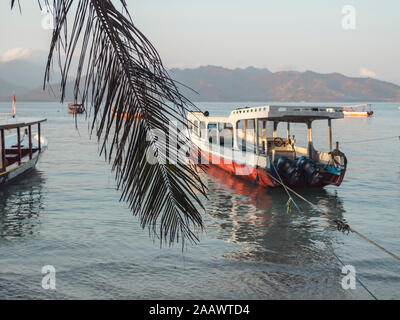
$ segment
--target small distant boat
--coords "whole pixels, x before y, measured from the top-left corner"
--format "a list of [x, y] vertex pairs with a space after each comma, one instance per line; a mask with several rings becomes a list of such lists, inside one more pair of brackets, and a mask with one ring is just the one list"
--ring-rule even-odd
[[68, 112], [72, 114], [80, 114], [84, 112], [85, 110], [84, 105], [82, 103], [78, 102], [79, 103], [72, 103], [68, 104]]
[[[8, 183], [12, 180], [23, 174], [36, 166], [40, 156], [47, 147], [47, 141], [41, 134], [41, 123], [47, 120], [45, 119], [16, 119], [15, 114], [11, 117], [0, 120], [0, 187]], [[16, 134], [6, 136], [5, 133], [15, 130]], [[37, 124], [37, 134], [33, 135], [32, 130]]]
[[368, 117], [373, 115], [371, 104], [359, 104], [361, 105], [357, 105], [343, 106], [343, 113], [345, 117]]
[[[117, 111], [114, 111], [115, 109], [113, 105], [110, 110], [111, 113], [115, 115], [114, 116], [116, 119], [119, 115]], [[141, 113], [137, 112], [139, 113], [135, 113], [133, 119], [135, 119], [136, 120], [141, 118]], [[123, 119], [127, 119], [128, 115], [128, 112], [123, 112], [122, 111], [121, 116]]]

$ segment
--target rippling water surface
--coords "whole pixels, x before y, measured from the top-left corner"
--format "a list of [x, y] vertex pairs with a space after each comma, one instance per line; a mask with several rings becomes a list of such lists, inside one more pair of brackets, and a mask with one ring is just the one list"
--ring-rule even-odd
[[[49, 148], [43, 156], [37, 168], [25, 177], [0, 190], [0, 299], [22, 298], [35, 299], [97, 299], [101, 298], [130, 299], [352, 299], [372, 298], [358, 282], [355, 290], [343, 290], [341, 286], [341, 265], [335, 255], [345, 263], [355, 266], [357, 276], [378, 298], [400, 299], [400, 267], [397, 261], [353, 234], [346, 235], [336, 231], [333, 220], [338, 217], [345, 220], [351, 226], [393, 252], [400, 254], [400, 141], [395, 139], [341, 144], [341, 148], [347, 155], [349, 163], [345, 179], [341, 187], [328, 187], [322, 190], [300, 191], [303, 196], [327, 210], [328, 215], [324, 216], [300, 200], [295, 200], [301, 209], [301, 214], [293, 208], [289, 214], [286, 209], [287, 195], [280, 189], [266, 190], [240, 180], [212, 167], [203, 178], [209, 189], [209, 199], [205, 203], [207, 212], [204, 216], [205, 230], [198, 245], [188, 246], [182, 253], [181, 246], [162, 248], [143, 231], [125, 204], [119, 202], [119, 195], [109, 166], [98, 154], [98, 146], [95, 140], [90, 140], [84, 115], [79, 117], [77, 131], [72, 117], [66, 111], [66, 106], [54, 103], [18, 103], [19, 116], [43, 116], [49, 119], [42, 129], [49, 142]], [[374, 117], [367, 119], [344, 119], [333, 122], [334, 140], [348, 142], [400, 135], [400, 111], [396, 104], [374, 104]], [[227, 115], [232, 108], [261, 104], [201, 103], [199, 107], [216, 115]], [[41, 268], [45, 265], [53, 265], [56, 269], [56, 291], [41, 288], [42, 277]], [[315, 123], [314, 138], [317, 148], [324, 151], [327, 147], [326, 121]], [[305, 127], [295, 126], [293, 132], [300, 143], [305, 133]], [[0, 103], [0, 112], [8, 112], [10, 104]], [[334, 251], [327, 248], [326, 243], [331, 243]]]

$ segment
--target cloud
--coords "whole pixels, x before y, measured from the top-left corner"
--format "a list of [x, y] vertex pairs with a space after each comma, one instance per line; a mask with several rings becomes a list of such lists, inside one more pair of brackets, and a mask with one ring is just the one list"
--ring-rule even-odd
[[34, 53], [34, 49], [28, 48], [14, 48], [9, 50], [8, 50], [3, 54], [1, 58], [1, 62], [8, 62], [16, 60], [26, 60], [32, 57], [33, 53]]
[[363, 77], [368, 77], [372, 78], [376, 76], [376, 73], [374, 71], [367, 69], [369, 68], [364, 67], [360, 67], [359, 72], [360, 76]]

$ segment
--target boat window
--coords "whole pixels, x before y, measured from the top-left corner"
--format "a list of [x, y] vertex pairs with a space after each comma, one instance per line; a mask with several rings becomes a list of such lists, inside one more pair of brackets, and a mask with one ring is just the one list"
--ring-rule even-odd
[[201, 121], [200, 124], [200, 137], [205, 138], [205, 136], [204, 136], [206, 132], [205, 133], [206, 129], [206, 126], [204, 121]]
[[254, 129], [254, 119], [250, 119], [248, 120], [247, 129]]
[[194, 122], [194, 132], [198, 137], [198, 122], [196, 119]]
[[233, 146], [234, 139], [233, 132], [233, 127], [231, 123], [223, 123], [225, 124], [221, 124], [220, 137], [220, 145], [224, 147], [232, 148]]
[[247, 132], [247, 151], [249, 152], [253, 152], [255, 149], [255, 119], [250, 119], [249, 121], [248, 119]]
[[217, 129], [218, 123], [208, 123], [208, 137], [209, 143], [217, 144], [218, 143], [217, 138]]
[[[236, 135], [238, 148], [244, 151], [249, 151], [254, 150], [254, 140], [255, 138], [254, 133], [255, 121], [254, 119], [251, 119], [247, 120], [239, 120], [237, 123], [237, 137]], [[246, 124], [247, 121], [247, 126]]]

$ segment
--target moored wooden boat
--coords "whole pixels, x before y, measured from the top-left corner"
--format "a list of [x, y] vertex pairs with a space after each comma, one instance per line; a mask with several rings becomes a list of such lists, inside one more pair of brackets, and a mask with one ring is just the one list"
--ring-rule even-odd
[[[128, 112], [120, 112], [119, 114], [117, 110], [116, 112], [114, 106], [112, 106], [110, 110], [111, 113], [114, 114], [114, 117], [117, 118], [127, 119], [128, 117]], [[141, 113], [138, 112], [133, 115], [133, 119], [136, 120], [141, 119]]]
[[[0, 187], [8, 183], [17, 177], [34, 168], [39, 160], [40, 156], [47, 147], [47, 141], [41, 134], [41, 123], [47, 120], [45, 119], [14, 119], [10, 120], [0, 121]], [[37, 125], [37, 134], [33, 135], [32, 131]], [[14, 133], [12, 132], [16, 130], [16, 134], [8, 135], [6, 137], [6, 132]]]
[[[340, 108], [326, 107], [259, 106], [250, 108], [240, 108], [232, 111], [228, 117], [215, 117], [209, 116], [208, 112], [188, 112], [188, 135], [202, 157], [202, 161], [219, 167], [230, 173], [252, 181], [262, 186], [271, 187], [281, 186], [282, 182], [289, 187], [322, 187], [328, 185], [334, 185], [339, 186], [343, 180], [347, 165], [347, 160], [345, 156], [339, 149], [339, 143], [333, 151], [331, 120], [343, 118], [343, 113]], [[329, 152], [321, 152], [314, 149], [312, 139], [312, 122], [316, 120], [328, 120], [328, 130]], [[290, 137], [290, 123], [304, 123], [307, 127], [307, 147], [297, 146], [294, 136]], [[277, 128], [280, 123], [285, 123], [287, 127], [287, 137], [277, 137]], [[267, 137], [267, 125], [274, 129], [272, 137]]]
[[80, 114], [84, 112], [85, 110], [84, 105], [81, 103], [71, 103], [69, 104], [68, 105], [68, 112], [72, 114]]
[[363, 104], [359, 105], [355, 105], [343, 106], [343, 113], [345, 117], [368, 117], [373, 115], [371, 104]]

